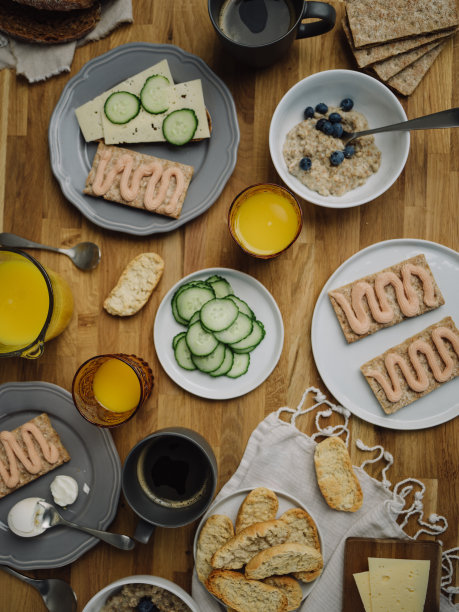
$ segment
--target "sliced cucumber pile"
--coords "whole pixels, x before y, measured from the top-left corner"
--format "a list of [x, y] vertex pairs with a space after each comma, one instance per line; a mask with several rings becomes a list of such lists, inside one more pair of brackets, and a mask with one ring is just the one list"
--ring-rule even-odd
[[129, 92], [123, 91], [119, 91], [111, 94], [106, 100], [104, 106], [104, 112], [110, 122], [117, 124], [123, 124], [127, 123], [137, 116], [140, 110], [141, 104], [140, 99], [135, 95]]
[[175, 336], [171, 342], [177, 364], [187, 370], [198, 370], [214, 377], [223, 376], [238, 378], [247, 372], [250, 364], [250, 352], [260, 344], [265, 335], [264, 324], [257, 320], [253, 311], [243, 300], [236, 296], [229, 282], [224, 277], [212, 276], [203, 281], [191, 281], [178, 288], [173, 297], [171, 306], [173, 315], [176, 321], [187, 328]]

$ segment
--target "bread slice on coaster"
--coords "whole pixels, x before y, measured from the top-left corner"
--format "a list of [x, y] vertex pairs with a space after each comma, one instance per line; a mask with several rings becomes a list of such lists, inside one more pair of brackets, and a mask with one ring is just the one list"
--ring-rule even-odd
[[0, 31], [12, 37], [29, 43], [46, 44], [62, 43], [80, 39], [94, 29], [100, 19], [101, 11], [101, 3], [97, 2], [88, 8], [78, 9], [70, 11], [48, 11], [21, 5], [11, 0], [1, 0], [0, 5]]
[[212, 570], [211, 561], [213, 555], [221, 546], [234, 536], [234, 527], [230, 518], [225, 515], [216, 514], [209, 517], [203, 526], [200, 532], [197, 544], [196, 557], [196, 569], [199, 580], [204, 584]]
[[248, 580], [241, 573], [224, 570], [214, 570], [207, 579], [206, 586], [209, 591], [228, 606], [237, 612], [287, 612], [288, 608], [288, 600], [286, 595], [282, 591], [277, 588], [256, 580]]
[[263, 487], [258, 487], [250, 492], [246, 497], [242, 503], [237, 514], [235, 532], [239, 533], [244, 529], [255, 523], [275, 519], [279, 506], [279, 502], [275, 493], [270, 489]]
[[363, 493], [359, 482], [354, 472], [348, 451], [345, 444], [341, 438], [334, 436], [326, 439], [318, 444], [315, 449], [314, 460], [318, 484], [325, 501], [332, 509], [349, 512], [355, 512], [360, 508], [363, 502]]
[[245, 576], [249, 579], [263, 579], [273, 575], [281, 575], [301, 571], [313, 571], [323, 567], [323, 561], [321, 553], [316, 549], [306, 545], [295, 542], [288, 542], [270, 547], [256, 554], [245, 566]]
[[290, 530], [288, 526], [284, 521], [278, 520], [272, 520], [254, 524], [245, 529], [235, 536], [216, 551], [212, 558], [211, 563], [212, 567], [219, 569], [240, 569], [253, 557], [259, 552], [274, 545], [286, 542], [290, 534]]
[[298, 609], [302, 601], [303, 593], [300, 585], [297, 580], [289, 576], [272, 576], [263, 580], [264, 583], [277, 588], [283, 592], [286, 596], [288, 601], [287, 607], [287, 611], [293, 611]]

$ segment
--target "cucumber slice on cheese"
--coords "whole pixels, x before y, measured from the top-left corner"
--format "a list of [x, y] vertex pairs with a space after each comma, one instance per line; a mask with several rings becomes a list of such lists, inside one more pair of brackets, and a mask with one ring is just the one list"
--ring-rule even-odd
[[193, 110], [184, 108], [174, 111], [167, 115], [163, 122], [162, 127], [163, 134], [166, 141], [173, 145], [180, 146], [185, 144], [193, 138], [198, 126], [198, 118]]
[[104, 106], [104, 112], [107, 118], [111, 123], [118, 124], [126, 124], [139, 114], [141, 105], [140, 100], [136, 95], [129, 92], [123, 91], [119, 91], [111, 94], [106, 100]]
[[143, 108], [150, 114], [158, 114], [166, 112], [168, 110], [170, 103], [169, 99], [170, 87], [169, 79], [162, 75], [153, 75], [146, 80], [140, 93], [140, 100]]

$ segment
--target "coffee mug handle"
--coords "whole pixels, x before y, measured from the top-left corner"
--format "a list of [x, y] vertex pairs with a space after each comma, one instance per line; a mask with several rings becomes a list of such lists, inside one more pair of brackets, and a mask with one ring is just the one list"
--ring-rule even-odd
[[324, 2], [312, 1], [305, 1], [303, 9], [302, 20], [309, 18], [316, 18], [321, 20], [319, 21], [306, 24], [301, 22], [297, 31], [297, 38], [311, 37], [323, 34], [329, 31], [334, 27], [336, 20], [336, 12], [333, 6]]
[[134, 535], [134, 539], [139, 542], [144, 544], [148, 543], [149, 540], [155, 529], [155, 525], [146, 521], [142, 519], [139, 519], [136, 528]]

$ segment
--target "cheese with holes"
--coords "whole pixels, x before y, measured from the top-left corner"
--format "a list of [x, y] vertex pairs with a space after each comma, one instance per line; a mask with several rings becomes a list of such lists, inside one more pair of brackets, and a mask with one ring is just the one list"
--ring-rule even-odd
[[423, 612], [427, 590], [430, 566], [430, 560], [392, 559], [376, 558], [368, 558], [370, 581], [371, 603], [371, 612]]
[[102, 116], [104, 116], [104, 104], [109, 95], [117, 91], [127, 91], [139, 95], [146, 79], [154, 75], [161, 75], [167, 78], [173, 86], [173, 80], [167, 60], [163, 60], [137, 74], [132, 76], [77, 108], [75, 112], [80, 128], [86, 141], [91, 141], [101, 139], [104, 137], [102, 122]]
[[372, 612], [370, 590], [370, 582], [369, 571], [365, 571], [367, 572], [362, 572], [353, 574], [354, 579], [356, 583], [365, 611], [366, 612]]

